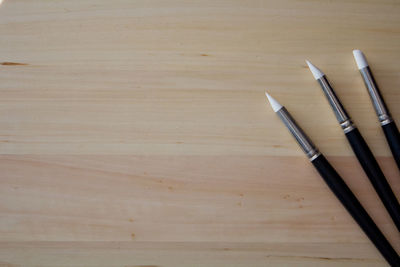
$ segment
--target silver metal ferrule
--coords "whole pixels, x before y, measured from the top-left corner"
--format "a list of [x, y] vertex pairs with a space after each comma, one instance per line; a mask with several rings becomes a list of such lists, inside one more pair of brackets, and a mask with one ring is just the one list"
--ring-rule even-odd
[[363, 78], [365, 84], [367, 88], [371, 99], [379, 120], [382, 126], [387, 124], [393, 121], [386, 105], [380, 93], [379, 89], [375, 80], [369, 67], [368, 66], [359, 70]]
[[340, 125], [345, 133], [347, 133], [355, 129], [356, 128], [354, 124], [344, 108], [342, 104], [336, 95], [325, 75], [318, 79], [319, 83], [324, 92], [324, 93], [328, 100]]
[[312, 161], [317, 158], [321, 154], [317, 148], [310, 139], [298, 125], [291, 115], [290, 114], [286, 109], [287, 108], [283, 107], [281, 109], [276, 112], [286, 126], [295, 138], [298, 143], [302, 149], [309, 159], [311, 161]]

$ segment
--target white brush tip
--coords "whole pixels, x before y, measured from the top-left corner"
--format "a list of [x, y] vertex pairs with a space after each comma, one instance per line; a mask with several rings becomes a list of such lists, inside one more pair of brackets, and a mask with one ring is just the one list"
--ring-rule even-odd
[[325, 74], [319, 69], [310, 62], [311, 61], [306, 60], [306, 62], [315, 79], [317, 80], [324, 76]]
[[362, 51], [360, 50], [353, 50], [353, 54], [357, 65], [358, 67], [358, 69], [362, 69], [368, 66], [368, 63]]
[[280, 104], [266, 92], [265, 93], [272, 108], [274, 112], [276, 112], [283, 108], [284, 107]]

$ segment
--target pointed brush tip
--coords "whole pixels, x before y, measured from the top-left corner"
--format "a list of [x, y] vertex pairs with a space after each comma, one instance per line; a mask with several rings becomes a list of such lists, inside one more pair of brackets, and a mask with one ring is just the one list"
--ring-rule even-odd
[[307, 64], [315, 79], [317, 80], [324, 76], [325, 74], [319, 69], [308, 60], [305, 60]]
[[266, 92], [268, 91], [265, 91], [265, 95], [266, 95], [271, 106], [274, 112], [276, 112], [280, 110], [283, 106], [277, 101]]

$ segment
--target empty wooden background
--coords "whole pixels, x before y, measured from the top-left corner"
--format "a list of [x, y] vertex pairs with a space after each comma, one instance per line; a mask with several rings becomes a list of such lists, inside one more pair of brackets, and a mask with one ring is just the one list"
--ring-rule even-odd
[[355, 159], [321, 90], [304, 63], [307, 58], [327, 73], [338, 94], [379, 160], [395, 192], [400, 195], [400, 178], [352, 56], [352, 49], [362, 49], [366, 54], [386, 100], [396, 120], [400, 124], [400, 4], [397, 0], [374, 1], [214, 0], [206, 1], [171, 0], [54, 0], [4, 0], [0, 9], [0, 266], [103, 266], [164, 266], [387, 266], [382, 257], [328, 189], [282, 124], [266, 103], [265, 89], [287, 107], [351, 187], [396, 249], [400, 252], [400, 236]]

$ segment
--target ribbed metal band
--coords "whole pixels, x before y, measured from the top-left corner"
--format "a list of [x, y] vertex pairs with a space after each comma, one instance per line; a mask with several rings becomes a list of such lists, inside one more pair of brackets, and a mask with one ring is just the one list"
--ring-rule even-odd
[[350, 119], [341, 123], [340, 124], [340, 125], [342, 128], [345, 134], [355, 129], [356, 129], [356, 127]]
[[374, 107], [379, 120], [382, 126], [387, 124], [393, 121], [386, 105], [380, 93], [379, 89], [375, 80], [369, 67], [367, 65], [367, 67], [360, 69], [360, 71]]
[[317, 148], [310, 139], [298, 125], [291, 115], [290, 114], [286, 109], [284, 106], [283, 108], [276, 112], [286, 126], [295, 138], [298, 143], [304, 152], [310, 160], [311, 161], [318, 157], [320, 154], [319, 150]]
[[310, 158], [309, 157], [310, 162], [311, 162], [320, 156], [322, 154], [319, 152], [317, 153], [313, 156]]

